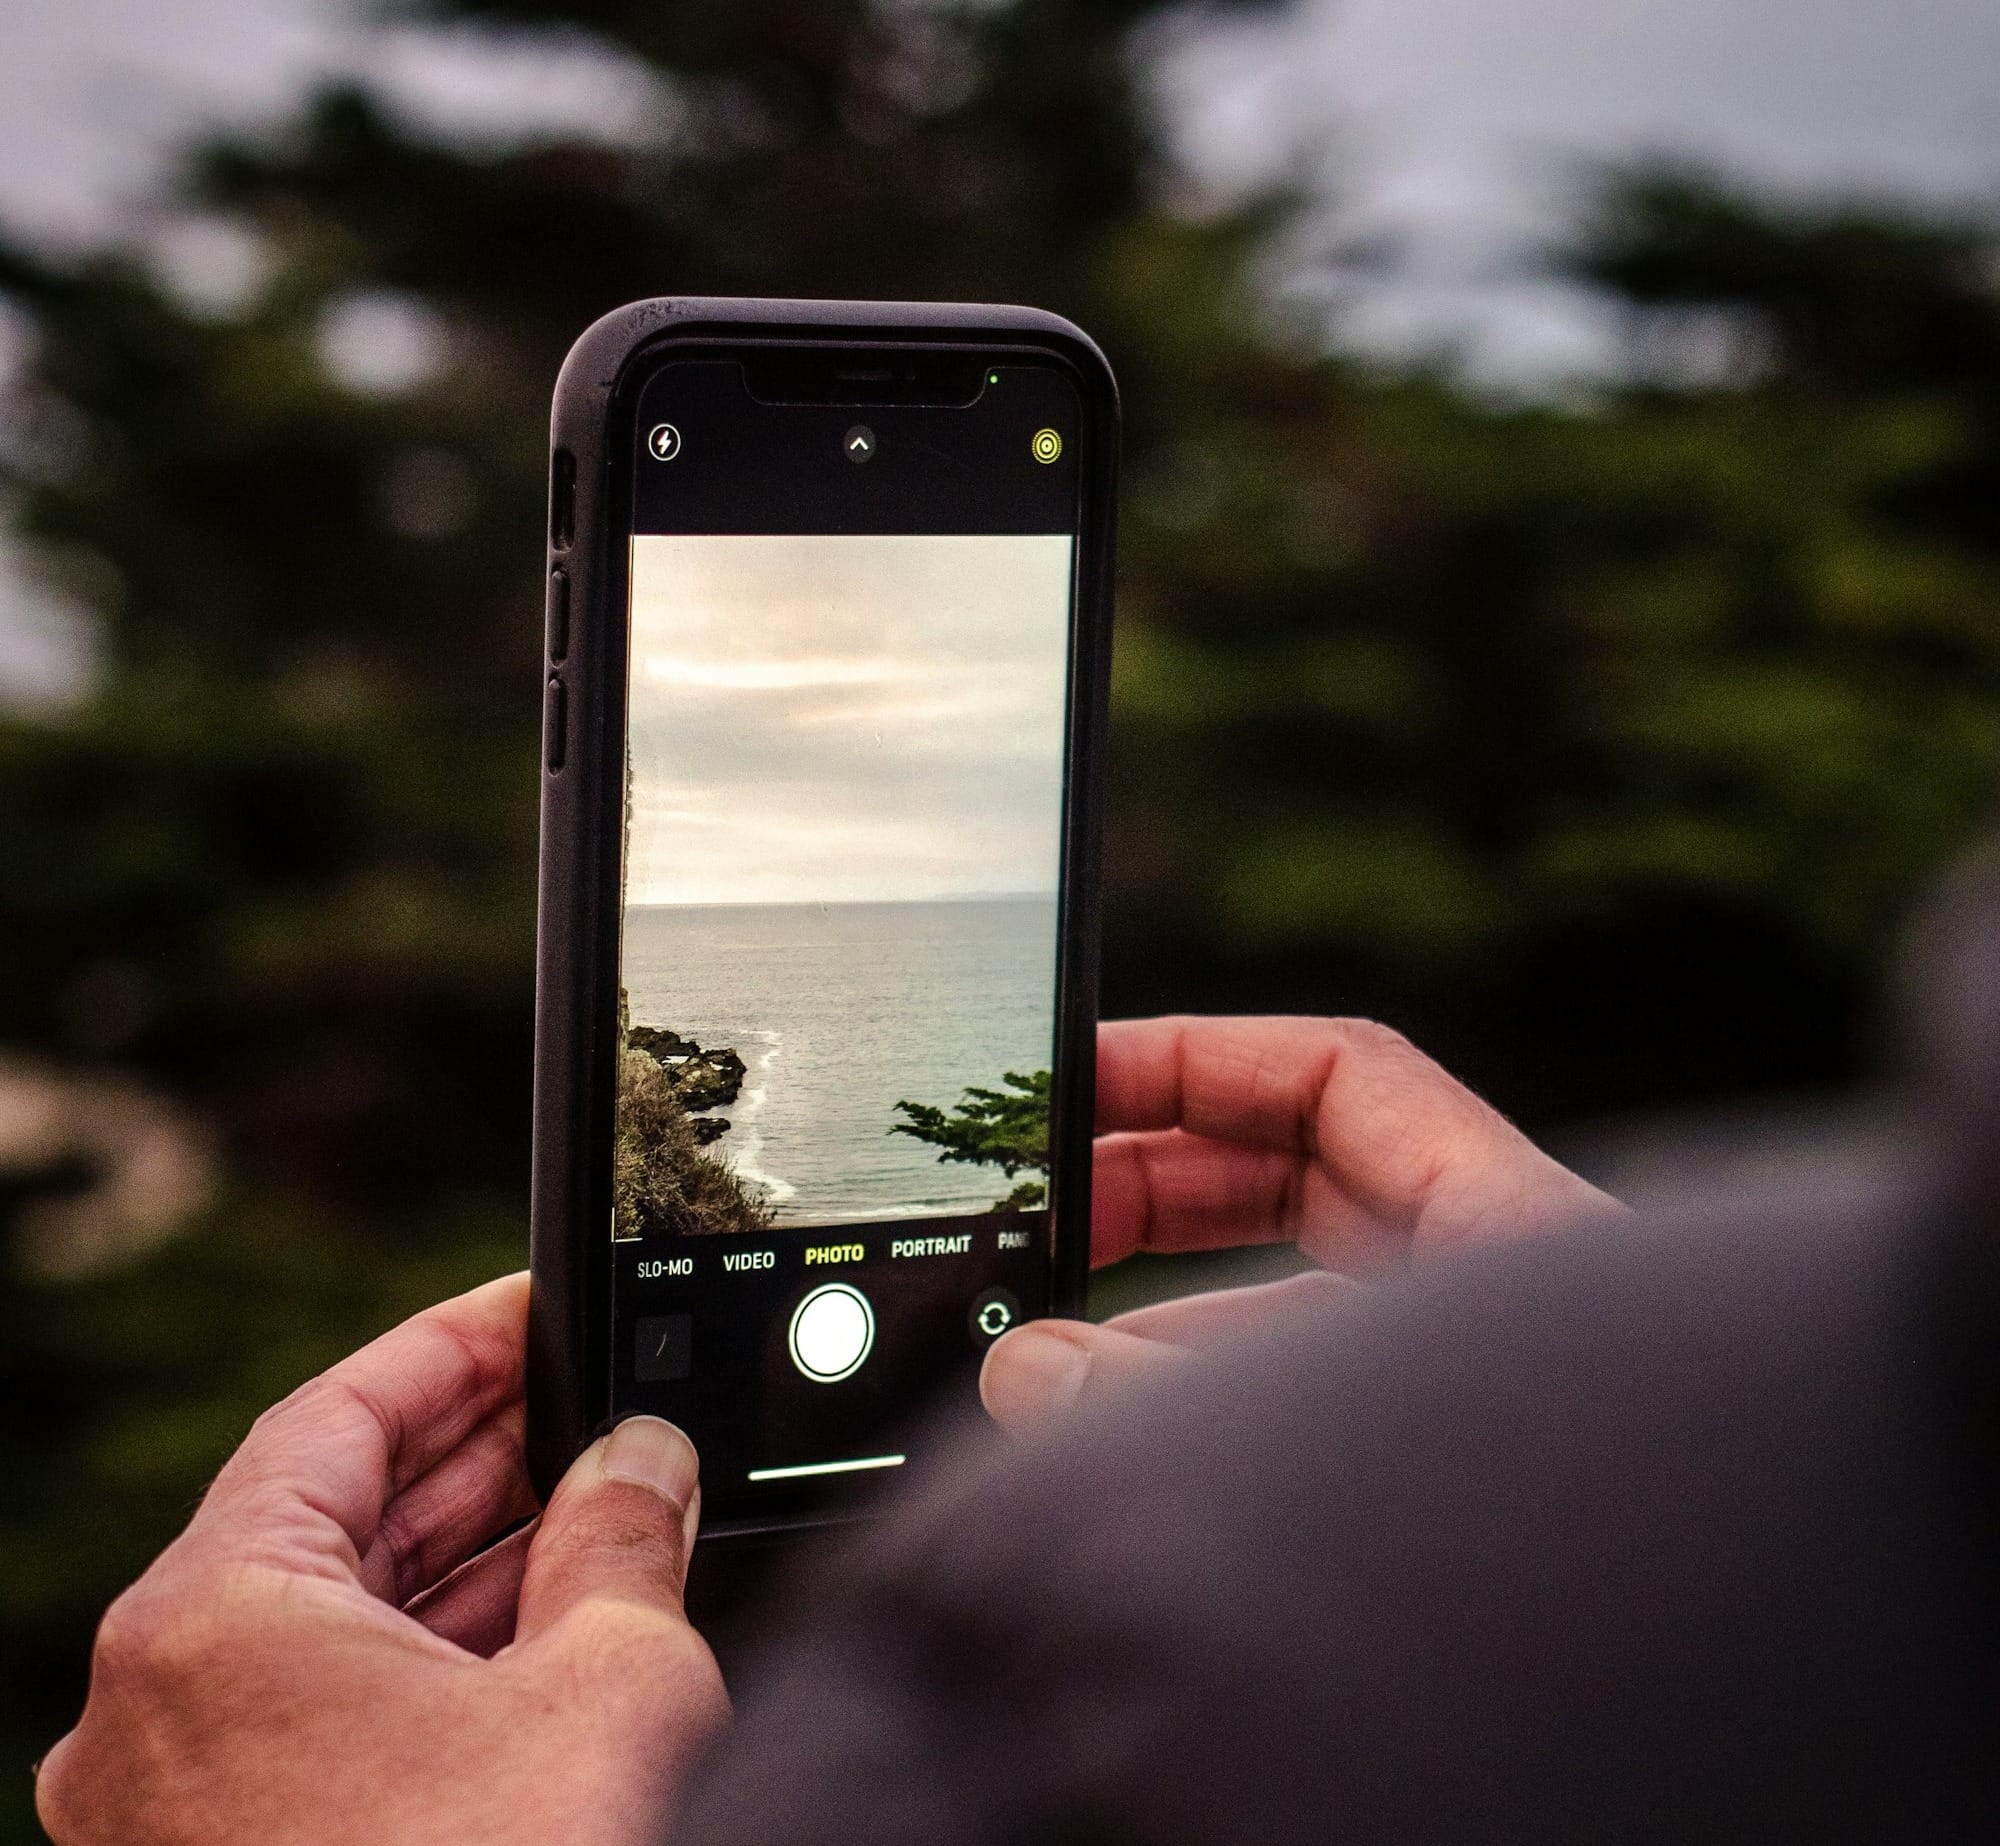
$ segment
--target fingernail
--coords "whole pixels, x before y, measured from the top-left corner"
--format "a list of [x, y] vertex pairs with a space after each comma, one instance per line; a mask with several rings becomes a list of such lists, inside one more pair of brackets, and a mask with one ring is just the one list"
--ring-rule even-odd
[[632, 1416], [620, 1422], [604, 1439], [599, 1464], [604, 1478], [632, 1483], [659, 1494], [679, 1510], [686, 1510], [698, 1483], [699, 1467], [696, 1451], [687, 1436], [671, 1423], [652, 1416]]
[[1092, 1355], [1082, 1346], [1057, 1334], [1038, 1331], [1025, 1331], [1017, 1336], [1009, 1356], [1015, 1384], [1014, 1396], [1032, 1397], [1043, 1411], [1067, 1410], [1081, 1395], [1092, 1366]]

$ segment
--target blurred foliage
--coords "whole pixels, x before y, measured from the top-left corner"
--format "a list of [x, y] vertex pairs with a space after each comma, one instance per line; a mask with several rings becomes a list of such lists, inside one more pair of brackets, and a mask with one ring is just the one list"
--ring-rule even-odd
[[1133, 459], [1116, 687], [1110, 960], [1114, 998], [1135, 1010], [1182, 1002], [1375, 1012], [1404, 1027], [1533, 1122], [1838, 1079], [1851, 1071], [1871, 983], [1913, 895], [1984, 817], [2000, 752], [2000, 545], [1991, 517], [2000, 466], [2000, 306], [1990, 237], [1967, 229], [1785, 214], [1692, 175], [1605, 175], [1592, 217], [1557, 264], [1607, 294], [1627, 318], [1633, 383], [1580, 409], [1494, 407], [1432, 378], [1366, 382], [1317, 368], [1295, 398], [1275, 406], [1207, 375], [1178, 435]]
[[[1344, 1009], [1392, 1018], [1530, 1122], [1845, 1076], [1874, 970], [1911, 895], [1982, 818], [2000, 748], [2000, 296], [1982, 229], [1779, 212], [1694, 174], [1606, 175], [1559, 267], [1616, 303], [1630, 330], [1632, 383], [1569, 408], [1496, 406], [1435, 375], [1386, 378], [1325, 355], [1261, 302], [1255, 278], [1311, 201], [1276, 196], [1194, 213], [1144, 104], [1142, 45], [1167, 12], [1152, 0], [431, 0], [417, 15], [546, 46], [579, 34], [645, 67], [654, 133], [462, 145], [355, 87], [323, 92], [280, 132], [193, 149], [170, 192], [245, 240], [252, 282], [238, 302], [177, 293], [137, 243], [69, 263], [0, 252], [0, 284], [32, 336], [0, 463], [13, 528], [100, 631], [101, 686], [75, 710], [0, 723], [0, 1046], [60, 1068], [131, 1073], [200, 1115], [224, 1149], [230, 1191], [190, 1234], [133, 1266], [58, 1285], [12, 1269], [0, 1306], [7, 1496], [0, 1511], [1, 1759], [25, 1764], [74, 1712], [94, 1615], [176, 1527], [206, 1475], [265, 1401], [412, 1306], [521, 1259], [531, 1007], [543, 474], [548, 386], [574, 333], [623, 299], [683, 291], [1024, 300], [1067, 312], [1101, 338], [1130, 412], [1109, 846], [1107, 1008]], [[29, 1834], [20, 1774], [0, 1778], [0, 1833]]]

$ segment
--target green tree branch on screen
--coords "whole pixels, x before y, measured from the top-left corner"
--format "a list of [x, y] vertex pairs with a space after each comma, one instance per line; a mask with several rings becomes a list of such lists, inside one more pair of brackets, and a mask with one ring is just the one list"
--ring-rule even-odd
[[1006, 1196], [995, 1202], [994, 1210], [1031, 1209], [1045, 1205], [1050, 1158], [1050, 1071], [1003, 1074], [1003, 1088], [968, 1087], [955, 1110], [900, 1100], [895, 1109], [909, 1119], [893, 1125], [889, 1132], [907, 1135], [938, 1149], [941, 1162], [995, 1166], [1011, 1181], [1025, 1173], [1040, 1176], [1019, 1181]]

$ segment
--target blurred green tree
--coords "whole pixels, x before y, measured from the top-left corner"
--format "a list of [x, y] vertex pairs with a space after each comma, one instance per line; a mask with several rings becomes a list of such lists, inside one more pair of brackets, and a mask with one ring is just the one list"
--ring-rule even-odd
[[[0, 1755], [25, 1765], [80, 1701], [88, 1631], [104, 1601], [174, 1529], [200, 1482], [262, 1402], [426, 1296], [521, 1260], [529, 1091], [542, 487], [548, 390], [568, 341], [606, 308], [654, 292], [721, 292], [1028, 299], [1071, 313], [1120, 353], [1141, 404], [1193, 357], [1285, 377], [1243, 317], [1258, 211], [1187, 222], [1164, 209], [1165, 153], [1144, 108], [1132, 41], [1158, 0], [1031, 0], [957, 5], [698, 0], [678, 6], [438, 0], [402, 16], [483, 33], [526, 52], [589, 44], [638, 73], [648, 119], [633, 136], [527, 137], [511, 148], [452, 139], [360, 86], [328, 88], [278, 131], [193, 147], [165, 192], [247, 243], [252, 284], [235, 302], [170, 286], [138, 241], [72, 262], [0, 252], [0, 286], [31, 334], [0, 473], [15, 536], [96, 627], [100, 681], [74, 709], [0, 722], [0, 838], [30, 875], [0, 882], [0, 1044], [58, 1069], [127, 1071], [196, 1112], [218, 1138], [226, 1185], [204, 1224], [139, 1264], [62, 1282], [26, 1273], [17, 1248], [0, 1310], [11, 1491], [0, 1515], [0, 1615], [13, 1665], [0, 1707]], [[21, 1775], [0, 1784], [0, 1835], [31, 1830]]]
[[1335, 412], [1288, 433], [1246, 403], [1203, 402], [1173, 449], [1139, 462], [1129, 497], [1113, 788], [1112, 986], [1135, 1008], [1194, 1002], [1372, 1012], [1405, 1027], [1532, 1122], [1840, 1080], [1852, 1070], [1885, 954], [1915, 894], [1986, 818], [2000, 756], [2000, 556], [1990, 515], [2000, 468], [2000, 299], [1990, 230], [1778, 209], [1686, 172], [1612, 173], [1557, 267], [1602, 292], [1630, 329], [1630, 383], [1576, 409], [1498, 407], [1432, 376], [1343, 385]]

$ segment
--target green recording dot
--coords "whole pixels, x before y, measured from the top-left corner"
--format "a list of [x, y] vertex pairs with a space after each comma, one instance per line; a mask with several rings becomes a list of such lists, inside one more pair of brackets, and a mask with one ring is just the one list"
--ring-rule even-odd
[[999, 374], [996, 372], [989, 372], [987, 383], [996, 385], [999, 381]]

